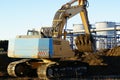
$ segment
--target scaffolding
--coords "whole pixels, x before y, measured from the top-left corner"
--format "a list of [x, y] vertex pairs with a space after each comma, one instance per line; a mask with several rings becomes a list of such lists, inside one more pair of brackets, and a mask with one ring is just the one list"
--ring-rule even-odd
[[[114, 28], [107, 28], [99, 30], [97, 29], [91, 29], [91, 31], [96, 42], [96, 44], [97, 50], [102, 49], [108, 49], [112, 48], [116, 46], [120, 46], [120, 34], [117, 34], [117, 31], [120, 31], [120, 27], [116, 27]], [[75, 48], [75, 44], [74, 40], [76, 36], [80, 34], [84, 34], [84, 30], [81, 30], [77, 32], [74, 32], [70, 29], [71, 30], [67, 29], [68, 35], [67, 33], [67, 38], [70, 42], [70, 46], [74, 49]], [[113, 35], [96, 35], [96, 32], [100, 32], [101, 31], [114, 31]]]

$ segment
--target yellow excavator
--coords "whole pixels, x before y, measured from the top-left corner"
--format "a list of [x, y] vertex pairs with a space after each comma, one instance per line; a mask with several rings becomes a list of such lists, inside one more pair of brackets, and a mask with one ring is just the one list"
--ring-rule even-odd
[[[57, 11], [53, 20], [53, 27], [52, 25], [53, 29], [53, 37], [57, 37], [58, 38], [62, 37], [62, 33], [65, 23], [66, 25], [67, 20], [71, 18], [77, 14], [80, 13], [81, 19], [85, 30], [85, 34], [83, 35], [77, 36], [76, 40], [75, 41], [77, 47], [80, 52], [90, 52], [95, 51], [95, 47], [94, 45], [92, 36], [90, 30], [90, 26], [88, 18], [88, 16], [86, 8], [88, 2], [86, 1], [88, 0], [71, 0], [71, 1], [61, 7], [61, 9]], [[78, 5], [76, 6], [70, 6], [75, 2], [78, 1]], [[66, 36], [67, 35], [64, 35], [64, 39]], [[64, 34], [66, 33], [65, 31]]]
[[[51, 28], [42, 28], [40, 32], [32, 31], [28, 31], [27, 35], [18, 35], [15, 40], [13, 44], [13, 42], [9, 42], [9, 45], [8, 56], [14, 59], [15, 58], [19, 58], [20, 60], [12, 62], [9, 64], [7, 70], [9, 75], [14, 77], [18, 77], [29, 76], [33, 75], [33, 73], [37, 74], [40, 79], [49, 79], [53, 78], [53, 79], [57, 78], [66, 77], [77, 77], [83, 75], [87, 73], [88, 65], [87, 63], [84, 63], [79, 60], [80, 59], [75, 58], [75, 53], [71, 48], [69, 43], [70, 42], [65, 39], [67, 34], [65, 30], [63, 35], [63, 30], [65, 23], [66, 25], [67, 20], [71, 18], [77, 14], [80, 13], [84, 27], [85, 31], [85, 33], [86, 34], [77, 36], [76, 40], [75, 41], [77, 47], [80, 52], [90, 52], [94, 51], [95, 47], [94, 46], [92, 35], [90, 31], [90, 27], [88, 19], [86, 7], [87, 5], [87, 0], [71, 0], [71, 1], [63, 5], [56, 13], [53, 19], [53, 23]], [[78, 2], [78, 4], [76, 5], [72, 5], [76, 2]], [[29, 35], [29, 33], [32, 33], [32, 35]], [[61, 37], [64, 35], [64, 38]], [[13, 45], [14, 43], [14, 47]]]

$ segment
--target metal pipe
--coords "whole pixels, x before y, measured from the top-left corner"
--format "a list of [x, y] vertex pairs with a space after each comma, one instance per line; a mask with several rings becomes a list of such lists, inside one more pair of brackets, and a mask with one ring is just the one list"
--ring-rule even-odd
[[[107, 31], [111, 31], [115, 30], [114, 26], [113, 28], [109, 28], [97, 29], [90, 29], [91, 32], [96, 32]], [[75, 32], [77, 31], [70, 31], [70, 33], [74, 33], [85, 32], [85, 30], [78, 30], [80, 31]], [[116, 27], [116, 31], [120, 31], [120, 27]]]

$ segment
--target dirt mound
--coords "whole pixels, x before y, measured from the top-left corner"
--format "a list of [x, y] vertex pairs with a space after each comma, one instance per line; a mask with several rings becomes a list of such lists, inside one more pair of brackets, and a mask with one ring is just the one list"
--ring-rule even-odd
[[85, 54], [81, 56], [83, 62], [86, 62], [90, 64], [88, 65], [106, 65], [102, 63], [103, 61], [103, 60], [98, 54], [90, 53], [85, 53]]
[[[118, 57], [120, 57], [120, 46], [117, 47], [115, 47], [111, 49], [104, 49], [104, 50], [100, 50], [95, 53], [82, 53], [81, 56], [78, 57], [81, 59], [82, 62], [86, 62], [89, 63], [89, 65], [107, 65], [112, 60], [112, 64], [116, 63], [113, 61], [119, 58]], [[106, 59], [108, 59], [108, 57], [110, 57], [110, 60], [108, 62], [106, 62]], [[103, 56], [106, 57], [106, 59], [105, 58], [103, 58]], [[113, 56], [113, 57], [112, 56]], [[114, 59], [114, 60], [113, 60]]]
[[89, 64], [90, 65], [105, 65], [103, 62], [103, 60], [100, 55], [101, 54], [95, 53], [93, 53], [89, 52], [91, 53], [87, 52], [83, 53], [85, 52], [78, 52], [80, 51], [76, 49], [74, 52], [76, 53], [75, 57], [76, 55], [78, 60], [79, 59], [83, 62], [85, 62]]
[[120, 46], [116, 46], [118, 47], [114, 47], [111, 49], [106, 49], [100, 50], [97, 52], [96, 53], [103, 56], [120, 56]]
[[109, 50], [106, 54], [106, 56], [120, 56], [120, 46], [116, 46], [118, 47], [115, 47]]

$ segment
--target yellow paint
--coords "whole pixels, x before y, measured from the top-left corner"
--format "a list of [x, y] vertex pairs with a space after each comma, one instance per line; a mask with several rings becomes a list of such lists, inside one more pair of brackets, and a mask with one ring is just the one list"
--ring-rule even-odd
[[78, 0], [79, 7], [80, 6], [82, 6], [84, 7], [84, 11], [83, 9], [80, 13], [80, 14], [82, 21], [85, 31], [86, 34], [90, 34], [90, 28], [89, 30], [90, 25], [89, 27], [89, 22], [87, 13], [86, 6], [85, 7], [83, 6], [85, 5], [86, 5], [86, 0]]

